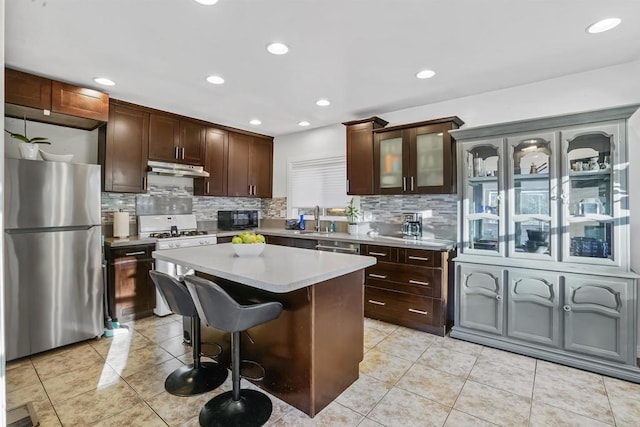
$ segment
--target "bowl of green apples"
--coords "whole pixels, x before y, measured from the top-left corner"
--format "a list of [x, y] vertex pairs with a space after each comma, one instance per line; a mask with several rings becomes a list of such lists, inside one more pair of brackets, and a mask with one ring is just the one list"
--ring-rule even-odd
[[264, 236], [260, 234], [256, 234], [251, 232], [244, 232], [232, 238], [232, 247], [237, 257], [255, 257], [261, 255], [266, 245]]

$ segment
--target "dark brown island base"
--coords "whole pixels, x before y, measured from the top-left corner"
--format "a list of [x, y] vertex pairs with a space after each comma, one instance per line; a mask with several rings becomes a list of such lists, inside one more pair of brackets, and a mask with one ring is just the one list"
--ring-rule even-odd
[[[313, 417], [352, 384], [359, 377], [359, 364], [363, 358], [363, 295], [364, 269], [377, 261], [372, 257], [315, 251], [271, 245], [267, 245], [261, 257], [241, 258], [234, 255], [231, 244], [218, 245], [154, 252], [154, 257], [193, 268], [199, 275], [215, 281], [240, 302], [251, 303], [270, 301], [280, 301], [285, 309], [278, 319], [251, 329], [242, 335], [241, 358], [259, 363], [264, 369], [264, 379], [252, 383]], [[218, 343], [223, 349], [220, 362], [230, 364], [230, 335], [209, 327], [203, 328], [202, 339], [204, 343]], [[204, 344], [205, 352], [217, 353], [216, 347]], [[253, 376], [255, 369], [250, 369], [247, 375]]]

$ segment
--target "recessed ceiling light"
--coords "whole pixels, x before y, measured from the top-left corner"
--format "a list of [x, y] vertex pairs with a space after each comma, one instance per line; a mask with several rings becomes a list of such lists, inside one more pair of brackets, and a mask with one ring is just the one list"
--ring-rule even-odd
[[114, 86], [115, 84], [115, 82], [107, 78], [101, 77], [97, 77], [93, 79], [96, 83], [107, 86]]
[[427, 79], [432, 77], [436, 74], [434, 71], [430, 70], [426, 69], [428, 70], [423, 70], [417, 73], [416, 76], [419, 79]]
[[263, 123], [258, 119], [253, 119], [249, 121], [250, 124], [255, 126], [260, 125]]
[[321, 106], [327, 106], [331, 104], [329, 100], [325, 99], [321, 99], [317, 101], [316, 100], [316, 105]]
[[217, 0], [194, 0], [198, 3], [204, 5], [213, 5], [217, 3], [219, 1]]
[[278, 42], [273, 42], [275, 43], [270, 43], [267, 47], [268, 52], [269, 52], [275, 55], [281, 55], [286, 54], [289, 50], [288, 46], [282, 43]]
[[206, 79], [209, 83], [219, 85], [219, 84], [223, 84], [225, 81], [222, 77], [215, 75], [210, 75], [212, 76], [208, 76]]
[[310, 122], [306, 121], [301, 121], [297, 124], [300, 126], [305, 127], [310, 125]]
[[613, 29], [621, 23], [621, 19], [617, 18], [606, 18], [588, 26], [586, 30], [589, 33], [594, 34], [604, 32]]

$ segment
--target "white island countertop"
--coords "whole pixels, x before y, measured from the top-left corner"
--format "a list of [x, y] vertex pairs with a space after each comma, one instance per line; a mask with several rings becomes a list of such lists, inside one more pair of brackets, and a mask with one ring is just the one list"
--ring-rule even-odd
[[170, 262], [191, 268], [197, 271], [274, 293], [284, 293], [293, 291], [374, 265], [377, 260], [373, 257], [311, 250], [267, 244], [262, 254], [256, 257], [237, 257], [230, 243], [223, 244], [157, 251], [153, 252], [153, 258]]

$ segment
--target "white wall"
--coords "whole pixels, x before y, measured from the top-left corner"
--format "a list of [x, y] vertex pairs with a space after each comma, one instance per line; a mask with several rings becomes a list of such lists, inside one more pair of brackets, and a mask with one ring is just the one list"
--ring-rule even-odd
[[[98, 130], [88, 131], [42, 123], [27, 121], [27, 134], [30, 138], [38, 136], [49, 138], [50, 144], [39, 144], [39, 148], [46, 152], [57, 154], [74, 154], [73, 163], [86, 163], [97, 164]], [[14, 158], [19, 158], [18, 140], [9, 137], [5, 132], [6, 137], [5, 152], [5, 157]], [[5, 129], [15, 133], [24, 134], [24, 120], [5, 117]]]
[[[5, 328], [4, 321], [4, 314], [0, 318], [0, 425], [6, 425], [6, 386], [4, 341], [4, 332]], [[4, 313], [4, 248], [4, 219], [0, 223], [0, 311]], [[0, 155], [0, 218], [3, 218], [4, 184], [4, 158]], [[0, 31], [0, 81], [4, 82], [4, 31]], [[0, 0], [0, 28], [5, 28], [4, 21], [5, 4], [4, 0]], [[0, 116], [4, 116], [4, 84], [0, 89]], [[0, 153], [4, 148], [4, 132], [0, 132]]]

